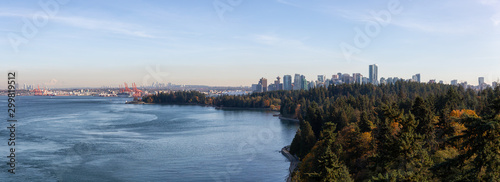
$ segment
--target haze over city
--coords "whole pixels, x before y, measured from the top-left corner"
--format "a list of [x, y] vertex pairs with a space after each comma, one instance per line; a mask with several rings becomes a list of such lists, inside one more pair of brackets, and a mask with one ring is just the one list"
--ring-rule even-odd
[[[339, 73], [360, 73], [368, 76], [368, 64], [379, 64], [379, 77], [398, 77], [407, 79], [417, 73], [421, 73], [423, 82], [433, 79], [447, 83], [455, 79], [473, 84], [478, 84], [478, 77], [484, 77], [488, 84], [500, 78], [500, 2], [496, 0], [447, 1], [356, 1], [352, 2], [319, 0], [315, 1], [282, 0], [258, 1], [242, 0], [232, 4], [222, 0], [206, 1], [131, 1], [110, 2], [91, 1], [6, 1], [0, 3], [0, 40], [1, 70], [5, 75], [9, 69], [19, 72], [18, 80], [22, 83], [46, 85], [54, 88], [116, 86], [124, 82], [150, 83], [154, 81], [170, 82], [175, 84], [225, 86], [249, 86], [263, 76], [271, 80], [277, 76], [303, 74], [309, 80], [315, 80], [317, 75], [330, 76]], [[361, 34], [366, 35], [363, 44], [356, 43]], [[346, 54], [346, 44], [351, 46], [352, 54]], [[375, 17], [384, 13], [389, 11], [389, 17]], [[6, 82], [0, 82], [0, 89], [6, 89]]]

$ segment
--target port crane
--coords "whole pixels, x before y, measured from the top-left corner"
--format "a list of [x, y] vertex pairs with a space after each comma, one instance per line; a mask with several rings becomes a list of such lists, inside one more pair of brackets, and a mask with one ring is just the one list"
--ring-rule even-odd
[[34, 95], [37, 96], [43, 96], [45, 92], [45, 89], [43, 90], [40, 89], [39, 85], [37, 85], [37, 89], [32, 90], [34, 91]]
[[142, 93], [143, 91], [139, 89], [138, 90], [135, 83], [132, 83], [133, 91], [134, 92], [133, 97], [136, 98], [142, 97]]

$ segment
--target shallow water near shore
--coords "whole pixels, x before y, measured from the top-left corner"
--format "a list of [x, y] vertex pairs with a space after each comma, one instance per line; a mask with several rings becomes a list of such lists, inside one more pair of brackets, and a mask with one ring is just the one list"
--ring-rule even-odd
[[[276, 112], [262, 111], [230, 110], [218, 110], [212, 107], [164, 105], [145, 105], [123, 104], [131, 98], [72, 97], [16, 97], [16, 110], [18, 122], [16, 126], [16, 174], [8, 174], [8, 158], [2, 157], [0, 164], [0, 181], [284, 181], [288, 173], [289, 162], [279, 152], [282, 147], [290, 144], [298, 127], [298, 123], [279, 119], [272, 116]], [[9, 156], [7, 125], [6, 97], [0, 97], [0, 106], [5, 112], [1, 126], [0, 139], [4, 141], [0, 146], [0, 156]]]

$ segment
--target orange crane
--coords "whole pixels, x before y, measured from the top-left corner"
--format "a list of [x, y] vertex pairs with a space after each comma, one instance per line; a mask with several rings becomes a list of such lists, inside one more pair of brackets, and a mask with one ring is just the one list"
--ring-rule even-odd
[[43, 96], [45, 91], [46, 90], [41, 90], [39, 86], [39, 85], [36, 86], [39, 88], [32, 90], [35, 92], [35, 96]]
[[133, 89], [134, 94], [133, 95], [134, 98], [137, 98], [142, 96], [142, 92], [144, 91], [137, 89], [137, 88], [135, 83], [132, 83]]
[[124, 86], [125, 84], [125, 90], [123, 91], [128, 92], [132, 92], [132, 90], [128, 88], [128, 85], [125, 81]]

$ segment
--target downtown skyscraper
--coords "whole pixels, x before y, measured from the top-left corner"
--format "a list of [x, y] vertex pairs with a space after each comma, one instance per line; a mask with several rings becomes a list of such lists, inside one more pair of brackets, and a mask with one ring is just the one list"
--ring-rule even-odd
[[283, 84], [284, 90], [291, 90], [293, 89], [292, 84], [292, 76], [290, 75], [284, 75], [283, 80]]
[[301, 76], [300, 74], [295, 74], [294, 79], [294, 83], [293, 90], [301, 90], [302, 85], [302, 81]]
[[369, 65], [369, 82], [373, 84], [378, 84], [378, 68], [377, 64], [372, 64], [374, 65]]

